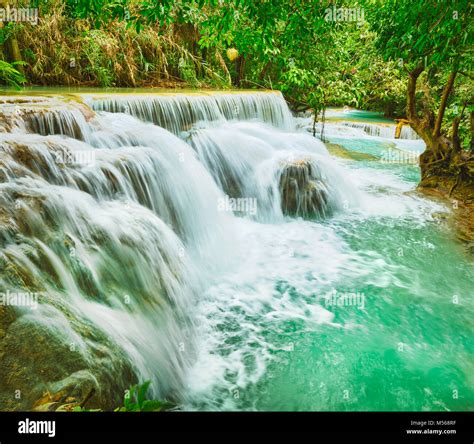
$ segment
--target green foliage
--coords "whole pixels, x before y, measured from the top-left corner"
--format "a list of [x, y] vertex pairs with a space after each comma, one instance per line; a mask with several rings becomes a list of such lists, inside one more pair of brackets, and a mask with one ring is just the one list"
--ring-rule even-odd
[[115, 80], [113, 70], [113, 65], [114, 61], [109, 58], [103, 48], [108, 46], [113, 46], [115, 42], [104, 32], [101, 30], [91, 30], [83, 40], [82, 50], [86, 58], [86, 61], [84, 65], [84, 71], [90, 74], [98, 79], [99, 86], [106, 87], [113, 86]]
[[16, 88], [19, 89], [22, 84], [26, 82], [26, 79], [23, 74], [16, 69], [17, 66], [26, 64], [23, 62], [16, 62], [10, 63], [0, 60], [0, 81]]
[[98, 412], [103, 411], [100, 409], [89, 409], [79, 406], [75, 406], [72, 410], [72, 412]]
[[116, 410], [117, 411], [134, 412], [155, 411], [161, 411], [168, 410], [174, 406], [172, 404], [165, 401], [151, 400], [146, 399], [146, 394], [152, 381], [147, 381], [140, 385], [135, 385], [130, 388], [124, 398], [124, 405]]
[[192, 87], [199, 87], [200, 83], [197, 78], [197, 75], [195, 67], [192, 62], [188, 58], [181, 57], [178, 63], [180, 77], [187, 83]]
[[100, 25], [117, 18], [122, 19], [128, 19], [128, 0], [66, 0], [66, 12], [72, 17], [82, 19], [91, 18], [95, 26], [99, 27]]
[[442, 125], [443, 133], [451, 138], [452, 126], [455, 118], [460, 118], [459, 134], [462, 146], [466, 149], [470, 147], [470, 135], [468, 114], [474, 101], [472, 94], [473, 84], [471, 73], [474, 65], [473, 61], [472, 42], [474, 38], [472, 23], [472, 3], [468, 0], [452, 0], [448, 2], [437, 0], [367, 0], [362, 2], [366, 7], [372, 29], [375, 33], [377, 50], [385, 59], [394, 61], [406, 71], [410, 72], [417, 66], [421, 66], [424, 71], [420, 78], [419, 93], [416, 98], [419, 117], [424, 119], [426, 125], [432, 125], [442, 103], [443, 91], [450, 73], [458, 72], [453, 89], [449, 97]]
[[[124, 397], [123, 406], [119, 407], [114, 410], [117, 412], [156, 412], [169, 410], [175, 407], [173, 404], [166, 401], [152, 400], [146, 399], [147, 394], [151, 381], [147, 381], [142, 384], [133, 385], [126, 393]], [[93, 412], [102, 411], [99, 409], [89, 409], [79, 406], [75, 406], [72, 411], [75, 412]]]
[[[403, 93], [400, 83], [400, 73], [393, 62], [385, 65], [380, 54], [375, 53], [375, 37], [359, 24], [326, 21], [328, 2], [297, 0], [267, 0], [256, 2], [252, 0], [183, 0], [179, 2], [172, 0], [64, 0], [64, 14], [77, 23], [78, 19], [91, 24], [84, 33], [80, 51], [87, 59], [79, 63], [83, 72], [101, 86], [121, 85], [123, 74], [117, 72], [117, 63], [124, 67], [123, 72], [131, 72], [135, 66], [140, 66], [140, 73], [154, 74], [156, 54], [139, 53], [139, 60], [131, 61], [129, 56], [111, 55], [114, 51], [103, 51], [120, 43], [116, 41], [107, 42], [107, 34], [112, 40], [110, 28], [121, 22], [140, 34], [147, 34], [150, 28], [176, 47], [181, 46], [180, 55], [166, 49], [166, 62], [161, 71], [180, 79], [192, 87], [212, 86], [217, 87], [225, 86], [229, 71], [236, 85], [246, 87], [262, 87], [282, 90], [291, 101], [318, 111], [329, 105], [347, 104], [362, 107], [375, 107], [392, 112], [400, 110], [398, 103]], [[214, 54], [225, 54], [228, 48], [235, 48], [239, 55], [237, 62], [223, 61]], [[359, 7], [359, 2], [340, 1], [337, 6]], [[134, 77], [129, 74], [129, 81], [134, 82]], [[52, 8], [46, 2], [43, 8]]]
[[405, 63], [423, 61], [426, 66], [451, 67], [455, 64], [459, 64], [461, 58], [469, 53], [473, 38], [471, 22], [472, 14], [472, 4], [470, 0], [452, 0], [448, 2], [440, 0], [368, 0], [364, 2], [373, 28], [378, 34], [378, 48], [387, 58], [400, 59]]
[[[19, 66], [23, 66], [26, 64], [23, 62], [14, 62], [10, 63], [4, 60], [0, 60], [0, 83], [7, 84], [8, 86], [12, 86], [20, 90], [22, 84], [26, 83], [26, 79], [24, 75], [16, 68]], [[15, 31], [15, 27], [10, 22], [4, 26], [0, 28], [0, 44], [2, 47], [6, 46], [7, 40], [13, 36]]]

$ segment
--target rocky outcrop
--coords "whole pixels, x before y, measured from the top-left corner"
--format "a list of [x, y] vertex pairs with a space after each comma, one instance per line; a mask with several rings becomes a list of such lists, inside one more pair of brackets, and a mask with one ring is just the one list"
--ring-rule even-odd
[[325, 217], [330, 213], [329, 196], [328, 188], [321, 178], [314, 165], [310, 160], [304, 159], [285, 164], [282, 169], [280, 179], [280, 189], [282, 210], [284, 214], [292, 216], [299, 216], [305, 218], [321, 218]]
[[[30, 410], [50, 401], [81, 403], [92, 391], [93, 395], [88, 404], [89, 408], [99, 407], [105, 409], [111, 409], [120, 404], [125, 389], [136, 381], [130, 366], [125, 360], [116, 359], [122, 353], [95, 327], [82, 321], [79, 313], [68, 312], [64, 313], [52, 305], [42, 303], [35, 312], [26, 310], [22, 313], [18, 310], [11, 307], [0, 307], [0, 403], [2, 410]], [[70, 334], [71, 328], [63, 328], [73, 322], [78, 333]]]
[[[34, 240], [26, 235], [33, 229], [22, 207], [0, 201], [0, 303], [0, 410], [30, 410], [44, 403], [55, 401], [62, 402], [81, 403], [89, 394], [88, 407], [93, 408], [111, 409], [120, 404], [125, 389], [137, 382], [134, 369], [121, 348], [110, 340], [100, 327], [85, 318], [78, 307], [71, 303], [70, 296], [61, 291], [58, 277], [47, 257], [39, 251]], [[22, 200], [29, 199], [29, 208], [36, 208], [37, 216], [44, 215], [43, 200], [32, 196], [23, 196]], [[44, 230], [44, 241], [59, 251], [61, 247], [48, 231]], [[63, 241], [64, 263], [68, 260], [68, 246]], [[84, 291], [94, 297], [89, 285]], [[36, 231], [34, 236], [42, 236]]]
[[0, 132], [9, 132], [16, 127], [24, 127], [28, 132], [44, 135], [60, 134], [81, 140], [85, 138], [84, 128], [87, 121], [94, 117], [94, 112], [82, 102], [81, 98], [73, 95], [69, 96], [52, 96], [44, 95], [18, 96], [12, 94], [10, 95], [0, 96]]

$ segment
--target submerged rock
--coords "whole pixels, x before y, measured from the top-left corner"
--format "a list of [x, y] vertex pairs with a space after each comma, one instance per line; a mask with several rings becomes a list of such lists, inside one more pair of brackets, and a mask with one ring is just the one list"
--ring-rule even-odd
[[331, 154], [344, 159], [348, 159], [358, 161], [378, 161], [379, 158], [371, 154], [353, 150], [350, 150], [339, 144], [331, 143], [326, 141], [325, 145]]
[[279, 183], [280, 189], [282, 210], [285, 215], [298, 216], [305, 218], [319, 218], [327, 216], [330, 212], [328, 188], [321, 178], [314, 165], [307, 159], [302, 159], [285, 165], [282, 170]]

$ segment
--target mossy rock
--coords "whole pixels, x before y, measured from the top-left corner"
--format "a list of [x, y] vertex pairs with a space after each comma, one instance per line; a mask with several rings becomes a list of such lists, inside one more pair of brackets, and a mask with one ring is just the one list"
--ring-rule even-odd
[[[73, 314], [72, 328], [70, 319], [54, 307], [46, 304], [40, 304], [37, 311], [28, 309], [21, 313], [16, 313], [16, 318], [12, 311], [3, 316], [0, 325], [0, 404], [3, 410], [29, 410], [42, 403], [46, 393], [51, 399], [63, 402], [69, 399], [81, 400], [93, 389], [94, 395], [89, 402], [90, 406], [110, 410], [120, 403], [124, 390], [137, 380], [131, 366], [121, 349], [110, 342], [99, 329], [81, 321], [79, 312]], [[86, 334], [87, 329], [91, 330]]]

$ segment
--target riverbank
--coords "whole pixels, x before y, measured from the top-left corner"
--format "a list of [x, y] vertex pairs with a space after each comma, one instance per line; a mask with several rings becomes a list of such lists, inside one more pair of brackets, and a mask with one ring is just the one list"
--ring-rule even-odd
[[[427, 196], [432, 199], [436, 199], [446, 205], [452, 211], [444, 215], [439, 215], [439, 218], [447, 220], [459, 240], [465, 247], [467, 252], [472, 255], [474, 254], [474, 204], [472, 198], [472, 190], [470, 189], [467, 194], [455, 194], [456, 198], [448, 195], [446, 191], [433, 188], [419, 187], [418, 189], [422, 194]], [[467, 200], [461, 200], [465, 198]]]
[[[474, 184], [467, 181], [457, 183], [454, 171], [452, 177], [436, 177], [431, 179], [431, 183], [427, 181], [419, 182], [417, 190], [420, 194], [441, 203], [449, 208], [449, 212], [444, 215], [438, 215], [441, 219], [448, 222], [456, 236], [470, 254], [473, 254], [474, 234]], [[327, 138], [331, 139], [338, 136], [358, 138], [365, 133], [375, 138], [383, 136], [389, 139], [394, 139], [396, 123], [388, 119], [382, 117], [380, 113], [360, 111], [348, 108], [335, 108], [328, 111], [326, 121], [329, 125]], [[381, 160], [372, 151], [366, 151], [366, 146], [361, 146], [361, 150], [346, 149], [339, 138], [336, 143], [327, 142], [326, 146], [333, 155], [343, 158], [360, 161], [374, 161]], [[418, 156], [424, 149], [424, 145], [422, 141], [413, 153], [402, 146], [401, 151], [394, 146], [390, 147], [385, 151], [383, 161], [398, 163], [419, 163]], [[412, 130], [408, 132], [406, 131], [400, 135], [410, 140], [420, 140]], [[320, 123], [317, 130], [319, 135], [322, 127]], [[311, 132], [310, 123], [306, 128]], [[333, 128], [337, 128], [336, 134]]]

